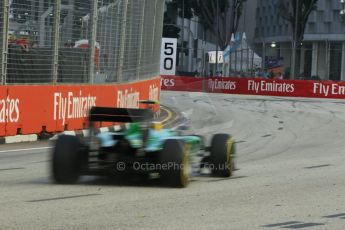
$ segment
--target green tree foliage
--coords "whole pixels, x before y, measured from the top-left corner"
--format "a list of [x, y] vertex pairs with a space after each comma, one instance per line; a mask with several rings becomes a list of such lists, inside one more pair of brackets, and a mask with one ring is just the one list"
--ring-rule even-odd
[[[193, 16], [191, 4], [191, 0], [173, 0], [171, 1], [166, 3], [167, 8], [167, 12], [165, 12], [164, 16], [163, 37], [178, 38], [180, 37], [179, 34], [181, 30], [176, 23], [176, 16], [178, 15], [187, 19], [191, 19]], [[183, 8], [184, 12], [182, 10]]]
[[192, 3], [193, 5], [193, 0], [173, 0], [169, 3], [168, 4], [175, 9], [178, 9], [178, 13], [180, 17], [183, 17], [187, 19], [191, 19], [193, 17], [193, 13], [192, 9], [193, 9]]
[[173, 19], [169, 16], [167, 12], [165, 12], [164, 17], [163, 37], [172, 38], [178, 38], [180, 37], [179, 34], [181, 30], [175, 23]]
[[[236, 32], [238, 28], [241, 15], [243, 11], [243, 4], [246, 0], [190, 0], [194, 2], [192, 5], [194, 14], [199, 17], [205, 29], [210, 31], [215, 36], [217, 36], [217, 32], [219, 39], [218, 43], [221, 48], [225, 48], [229, 42], [231, 38], [231, 34]], [[218, 1], [219, 7], [218, 18], [219, 16], [219, 31], [216, 26], [217, 22], [217, 1]]]
[[[242, 16], [243, 4], [246, 0], [172, 0], [171, 2], [167, 2], [167, 8], [170, 13], [165, 15], [165, 23], [163, 35], [167, 35], [169, 37], [178, 37], [179, 30], [170, 25], [176, 23], [168, 15], [178, 15], [187, 19], [190, 19], [194, 16], [198, 16], [199, 19], [205, 30], [210, 31], [213, 36], [216, 37], [218, 33], [219, 40], [218, 43], [221, 48], [225, 48], [229, 42], [231, 38], [231, 34], [236, 32], [238, 28], [241, 15]], [[219, 29], [217, 32], [217, 1], [219, 5]]]

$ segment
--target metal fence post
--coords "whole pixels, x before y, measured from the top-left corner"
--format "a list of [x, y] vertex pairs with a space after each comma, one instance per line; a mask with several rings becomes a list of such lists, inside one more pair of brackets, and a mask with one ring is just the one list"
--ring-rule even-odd
[[241, 64], [240, 65], [240, 71], [242, 75], [243, 72], [243, 51], [244, 51], [241, 44], [241, 49], [240, 60]]
[[139, 51], [138, 52], [137, 72], [136, 74], [138, 81], [140, 78], [141, 61], [142, 55], [142, 49], [144, 30], [144, 26], [145, 20], [144, 21], [145, 11], [146, 0], [143, 0], [143, 3], [142, 3], [144, 7], [142, 8], [141, 17], [140, 19], [141, 23], [139, 31], [140, 37], [138, 47]]
[[326, 70], [325, 79], [329, 80], [330, 76], [330, 55], [331, 49], [330, 45], [331, 45], [329, 41], [327, 39], [326, 41], [326, 58], [325, 56], [326, 62]]
[[246, 68], [246, 74], [247, 76], [250, 75], [250, 69], [252, 69], [252, 66], [250, 66], [250, 50], [248, 46], [248, 43], [247, 46], [247, 50], [246, 48], [247, 53]]
[[[152, 30], [152, 34], [155, 34], [156, 26], [156, 22], [157, 6], [157, 0], [153, 1], [155, 2], [154, 5], [155, 6], [154, 10], [153, 23]], [[151, 50], [151, 57], [152, 57], [154, 52], [154, 48], [155, 36], [153, 36]]]
[[[154, 34], [155, 32], [154, 40], [155, 38], [154, 55], [154, 63], [160, 63], [160, 59], [161, 43], [161, 39], [163, 32], [163, 28], [164, 8], [164, 1], [156, 1], [156, 9], [155, 19], [156, 23], [155, 28], [156, 28]], [[159, 66], [155, 66], [157, 67], [152, 69], [155, 71], [155, 76], [159, 76], [160, 74], [160, 70]]]
[[252, 50], [251, 55], [251, 72], [252, 78], [254, 76], [257, 68], [258, 67], [254, 68], [254, 60], [255, 54], [254, 50]]
[[266, 71], [265, 70], [265, 66], [266, 68], [265, 64], [266, 60], [266, 46], [265, 42], [262, 42], [262, 64], [261, 69], [262, 67], [262, 72]]
[[117, 76], [118, 82], [122, 82], [123, 78], [123, 71], [124, 59], [125, 49], [126, 39], [127, 33], [126, 35], [127, 29], [127, 17], [129, 0], [124, 0], [123, 3], [123, 13], [122, 18], [123, 16], [123, 22], [121, 28], [121, 33], [120, 31], [121, 36], [120, 40], [119, 59], [117, 71]]
[[60, 34], [60, 26], [61, 6], [61, 0], [56, 0], [54, 8], [54, 32], [53, 48], [53, 63], [52, 72], [53, 84], [56, 84], [58, 80], [58, 76], [59, 58], [59, 54]]
[[89, 83], [92, 84], [94, 83], [95, 73], [95, 55], [97, 30], [98, 9], [98, 0], [93, 0], [92, 3], [91, 7], [90, 22], [89, 29], [90, 27], [89, 34], [89, 42], [88, 40], [89, 48]]
[[234, 70], [237, 77], [237, 71], [238, 71], [237, 67], [238, 61], [238, 50], [235, 50], [235, 63]]
[[9, 0], [3, 0], [3, 27], [2, 38], [2, 43], [1, 52], [2, 50], [1, 57], [1, 84], [6, 84], [7, 80], [7, 65], [8, 45], [8, 39], [9, 19]]
[[229, 51], [229, 59], [228, 63], [229, 67], [229, 75], [231, 78], [232, 72], [232, 59], [231, 61], [232, 57], [232, 51], [230, 46]]

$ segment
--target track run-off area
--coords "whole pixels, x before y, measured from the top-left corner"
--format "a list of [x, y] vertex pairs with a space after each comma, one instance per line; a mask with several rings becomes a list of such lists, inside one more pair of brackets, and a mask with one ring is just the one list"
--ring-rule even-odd
[[345, 121], [345, 100], [292, 98], [173, 92], [162, 92], [162, 104], [184, 114], [190, 121], [191, 130], [197, 134], [205, 135], [207, 141], [215, 133], [230, 133], [237, 142], [236, 170], [233, 177], [228, 179], [211, 177], [196, 177], [186, 189], [167, 188], [154, 181], [139, 181], [134, 178], [127, 182], [114, 182], [104, 178], [92, 177], [85, 177], [76, 185], [56, 185], [51, 182], [50, 173], [50, 164], [51, 143], [45, 142], [0, 145], [0, 229], [199, 229], [246, 229], [337, 229], [341, 230], [345, 228], [345, 143], [344, 139]]

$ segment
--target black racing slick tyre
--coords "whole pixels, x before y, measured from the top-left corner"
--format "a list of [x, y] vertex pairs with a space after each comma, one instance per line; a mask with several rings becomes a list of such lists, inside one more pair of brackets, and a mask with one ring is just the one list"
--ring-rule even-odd
[[215, 135], [214, 135], [211, 142], [210, 153], [210, 158], [212, 169], [212, 173], [214, 176], [223, 177], [228, 177], [232, 176], [234, 169], [234, 161], [235, 149], [234, 142], [231, 136], [227, 134], [217, 134]]
[[81, 145], [79, 141], [75, 136], [63, 135], [59, 136], [53, 151], [52, 162], [52, 176], [55, 182], [59, 184], [72, 184], [77, 182], [81, 173], [82, 167], [82, 150]]
[[189, 155], [189, 151], [187, 145], [181, 140], [176, 140], [172, 139], [170, 140], [166, 140], [164, 144], [161, 152], [159, 158], [160, 168], [161, 166], [160, 172], [161, 178], [165, 184], [171, 187], [180, 188], [187, 187], [190, 181], [190, 172]]

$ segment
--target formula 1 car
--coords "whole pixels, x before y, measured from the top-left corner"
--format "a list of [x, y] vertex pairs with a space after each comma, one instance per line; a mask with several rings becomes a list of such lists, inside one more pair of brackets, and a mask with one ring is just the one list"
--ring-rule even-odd
[[[81, 175], [122, 175], [135, 174], [146, 175], [155, 174], [170, 187], [187, 187], [191, 176], [207, 166], [212, 175], [222, 177], [230, 177], [234, 169], [234, 158], [235, 150], [234, 141], [229, 134], [217, 134], [213, 136], [210, 147], [205, 147], [202, 136], [192, 135], [183, 135], [178, 131], [163, 129], [161, 123], [153, 121], [153, 112], [149, 109], [133, 109], [98, 107], [93, 107], [90, 112], [89, 121], [90, 121], [89, 136], [84, 138], [66, 135], [60, 135], [55, 145], [52, 156], [52, 175], [56, 183], [65, 184], [76, 183]], [[96, 134], [96, 127], [99, 122], [113, 122], [125, 124], [120, 131], [101, 133]]]

